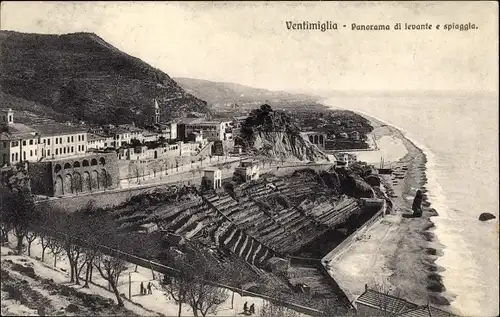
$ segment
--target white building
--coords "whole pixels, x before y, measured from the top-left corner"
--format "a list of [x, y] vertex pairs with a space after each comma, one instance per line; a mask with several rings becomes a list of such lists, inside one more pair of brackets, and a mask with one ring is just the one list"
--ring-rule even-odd
[[258, 162], [251, 160], [245, 160], [240, 163], [240, 166], [235, 169], [235, 174], [240, 176], [244, 181], [249, 181], [258, 180], [260, 176], [260, 170]]
[[74, 156], [87, 152], [87, 133], [84, 127], [59, 124], [55, 123], [29, 126], [15, 122], [14, 113], [11, 109], [7, 109], [1, 116], [2, 120], [0, 124], [2, 128], [0, 135], [0, 161], [1, 165], [6, 165], [15, 164], [24, 161], [28, 161], [35, 162], [44, 159], [56, 159]]
[[189, 134], [196, 131], [201, 133], [204, 139], [206, 139], [209, 141], [224, 140], [228, 140], [228, 138], [232, 138], [232, 131], [231, 129], [232, 121], [228, 120], [206, 121], [201, 118], [191, 118], [189, 119], [183, 119], [181, 122], [177, 123], [177, 136], [183, 140], [187, 138]]
[[220, 169], [216, 168], [208, 168], [204, 170], [204, 178], [209, 182], [210, 186], [212, 189], [216, 189], [221, 187], [222, 178], [222, 174]]

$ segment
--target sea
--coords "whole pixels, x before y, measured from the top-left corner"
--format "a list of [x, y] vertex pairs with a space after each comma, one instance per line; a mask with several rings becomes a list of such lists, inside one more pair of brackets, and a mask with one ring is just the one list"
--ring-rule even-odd
[[[435, 263], [445, 269], [441, 274], [446, 291], [452, 297], [451, 307], [465, 316], [499, 316], [499, 165], [498, 150], [499, 146], [498, 127], [499, 112], [498, 95], [493, 94], [439, 93], [421, 93], [364, 95], [352, 93], [328, 98], [323, 104], [336, 108], [348, 109], [369, 115], [398, 129], [410, 140], [425, 153], [427, 160], [426, 168], [428, 197], [432, 208], [436, 209], [440, 216], [431, 218], [436, 227], [434, 233], [443, 247], [443, 254]], [[493, 213], [498, 218], [485, 222], [478, 221], [478, 216], [484, 212]]]

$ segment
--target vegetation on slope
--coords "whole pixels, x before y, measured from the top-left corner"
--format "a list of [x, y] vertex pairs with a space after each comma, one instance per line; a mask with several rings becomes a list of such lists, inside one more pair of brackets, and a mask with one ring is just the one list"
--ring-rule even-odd
[[119, 123], [142, 122], [148, 118], [153, 99], [157, 98], [163, 118], [187, 116], [190, 112], [205, 113], [209, 110], [205, 102], [187, 93], [165, 73], [152, 67], [146, 63], [115, 48], [93, 33], [79, 33], [60, 35], [27, 34], [9, 31], [0, 31], [0, 68], [0, 84], [4, 93], [39, 104], [65, 116], [94, 123], [109, 123], [110, 118]]
[[244, 147], [249, 152], [253, 152], [256, 154], [285, 159], [294, 157], [300, 160], [321, 161], [327, 161], [328, 157], [323, 153], [314, 145], [300, 135], [300, 127], [293, 117], [282, 111], [274, 111], [269, 104], [264, 104], [259, 108], [252, 111], [242, 125], [239, 135], [235, 137], [235, 143]]

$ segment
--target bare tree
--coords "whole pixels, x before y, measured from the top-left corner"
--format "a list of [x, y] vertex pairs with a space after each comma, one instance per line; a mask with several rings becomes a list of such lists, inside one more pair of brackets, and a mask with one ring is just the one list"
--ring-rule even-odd
[[259, 316], [262, 317], [298, 317], [299, 315], [296, 311], [289, 309], [285, 307], [276, 305], [270, 302], [265, 301], [263, 304], [262, 308], [261, 308]]
[[54, 262], [53, 266], [56, 267], [57, 259], [59, 256], [64, 250], [64, 246], [59, 239], [53, 238], [55, 237], [50, 237], [48, 240], [48, 247], [50, 250], [54, 257]]
[[90, 282], [88, 281], [92, 281], [92, 271], [94, 259], [97, 253], [98, 252], [94, 249], [90, 248], [84, 250], [84, 257], [81, 265], [78, 271], [78, 276], [80, 276], [81, 272], [84, 267], [86, 267], [85, 280], [83, 287], [87, 288], [89, 287], [88, 283]]
[[64, 244], [64, 249], [70, 263], [71, 272], [70, 275], [70, 281], [75, 283], [79, 286], [79, 276], [78, 263], [80, 256], [82, 252], [82, 248], [78, 245], [74, 238], [68, 235]]
[[27, 233], [27, 230], [21, 226], [15, 226], [13, 232], [14, 235], [17, 239], [16, 251], [18, 255], [22, 254], [23, 250], [23, 242], [25, 237]]
[[217, 281], [221, 279], [222, 270], [212, 261], [208, 260], [201, 251], [196, 254], [189, 253], [187, 265], [192, 272], [191, 275], [192, 279], [188, 280], [189, 285], [186, 298], [193, 311], [194, 316], [196, 317], [200, 315], [205, 316], [209, 313], [215, 315], [219, 307], [222, 304], [227, 300], [229, 296], [225, 289], [213, 285], [210, 281]]
[[28, 244], [27, 248], [28, 256], [31, 256], [31, 246], [34, 241], [35, 241], [38, 236], [38, 234], [34, 231], [31, 230], [26, 233], [26, 239]]
[[172, 276], [164, 276], [164, 284], [162, 284], [163, 290], [170, 296], [171, 296], [178, 305], [178, 317], [181, 317], [182, 309], [182, 304], [186, 301], [187, 291], [188, 285], [182, 277], [182, 273], [179, 275], [174, 277]]
[[112, 289], [116, 297], [117, 301], [117, 305], [120, 307], [124, 306], [123, 300], [120, 295], [117, 286], [118, 279], [121, 273], [126, 270], [125, 262], [121, 259], [105, 255], [99, 252], [96, 255], [94, 259], [94, 265], [99, 272], [102, 277], [108, 282]]
[[40, 239], [40, 243], [42, 250], [41, 261], [43, 262], [44, 260], [45, 252], [48, 247], [49, 247], [50, 238], [51, 237], [46, 234], [47, 233], [41, 232], [39, 234]]

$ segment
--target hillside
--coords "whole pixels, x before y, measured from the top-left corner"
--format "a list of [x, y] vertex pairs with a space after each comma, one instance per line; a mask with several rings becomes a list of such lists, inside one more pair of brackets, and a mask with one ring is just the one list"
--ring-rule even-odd
[[[173, 117], [183, 117], [191, 112], [204, 113], [208, 112], [207, 103], [186, 92], [173, 80], [168, 75], [137, 58], [128, 55], [109, 44], [93, 33], [77, 33], [61, 35], [51, 35], [31, 34], [8, 31], [0, 31], [0, 85], [3, 93], [35, 103], [42, 107], [47, 107], [64, 117], [98, 123], [128, 123], [132, 121], [141, 122], [150, 117], [148, 112], [155, 96], [160, 106], [162, 117], [166, 119]], [[13, 109], [20, 110], [14, 102]]]
[[303, 94], [297, 94], [281, 91], [273, 91], [265, 89], [261, 89], [233, 83], [223, 82], [216, 82], [205, 80], [189, 78], [173, 78], [183, 89], [197, 97], [207, 101], [217, 110], [234, 107], [251, 106], [252, 108], [263, 103], [271, 103], [276, 104], [283, 101], [285, 107], [297, 102], [304, 103], [313, 103], [319, 99], [319, 97]]
[[328, 157], [315, 146], [306, 139], [302, 137], [298, 123], [288, 114], [282, 111], [275, 111], [268, 105], [264, 103], [260, 108], [253, 110], [242, 125], [239, 134], [235, 138], [235, 143], [244, 147], [247, 152], [274, 158], [286, 159], [293, 158], [301, 160], [314, 161], [319, 162], [324, 161], [328, 161]]

